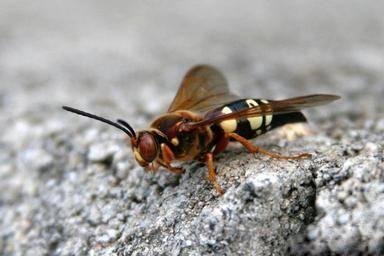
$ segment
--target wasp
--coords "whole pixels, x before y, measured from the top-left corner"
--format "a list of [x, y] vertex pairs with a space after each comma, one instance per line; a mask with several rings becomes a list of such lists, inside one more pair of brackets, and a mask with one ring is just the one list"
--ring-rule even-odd
[[224, 194], [215, 177], [214, 157], [225, 149], [230, 142], [239, 142], [251, 153], [261, 153], [273, 158], [286, 159], [297, 159], [309, 157], [308, 152], [292, 156], [287, 156], [268, 151], [253, 144], [249, 141], [273, 129], [289, 123], [306, 122], [305, 116], [301, 113], [302, 109], [329, 103], [340, 98], [339, 96], [326, 94], [316, 94], [280, 100], [257, 99], [251, 98], [242, 98], [230, 92], [227, 81], [220, 71], [211, 66], [205, 65], [198, 65], [189, 70], [183, 79], [176, 95], [166, 113], [158, 117], [150, 124], [150, 128], [136, 132], [126, 121], [119, 119], [114, 122], [99, 116], [66, 106], [62, 106], [65, 110], [112, 125], [126, 133], [129, 137], [134, 156], [139, 165], [148, 170], [157, 171], [160, 166], [176, 174], [182, 174], [185, 169], [171, 165], [176, 161], [197, 160], [206, 163], [208, 170], [208, 177], [219, 194]]

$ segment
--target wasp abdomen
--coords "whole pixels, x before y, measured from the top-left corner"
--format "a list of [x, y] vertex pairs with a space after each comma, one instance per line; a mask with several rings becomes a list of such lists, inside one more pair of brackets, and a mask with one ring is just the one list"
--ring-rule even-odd
[[[225, 133], [235, 133], [245, 138], [249, 139], [257, 137], [259, 135], [263, 134], [272, 129], [288, 123], [305, 122], [306, 120], [303, 114], [299, 112], [295, 112], [293, 113], [274, 115], [273, 114], [254, 117], [250, 117], [226, 120], [220, 123], [219, 124], [220, 128], [224, 130]], [[219, 108], [212, 112], [218, 114], [226, 114], [239, 111], [247, 108], [251, 108], [261, 106], [265, 109], [271, 108], [270, 101], [263, 99], [242, 99], [230, 103], [223, 106]]]

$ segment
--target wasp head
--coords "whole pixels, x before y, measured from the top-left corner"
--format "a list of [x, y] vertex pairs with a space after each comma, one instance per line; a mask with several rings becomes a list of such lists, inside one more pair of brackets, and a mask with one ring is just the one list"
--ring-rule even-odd
[[132, 147], [136, 160], [141, 166], [146, 167], [151, 163], [158, 157], [160, 149], [159, 144], [159, 142], [157, 138], [157, 134], [150, 131], [145, 130], [139, 132], [137, 138], [131, 138], [131, 141]]

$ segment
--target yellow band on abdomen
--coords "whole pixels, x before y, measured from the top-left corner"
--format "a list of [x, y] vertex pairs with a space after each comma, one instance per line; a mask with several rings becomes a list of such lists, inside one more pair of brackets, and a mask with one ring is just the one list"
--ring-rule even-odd
[[[220, 127], [224, 130], [224, 132], [228, 133], [233, 132], [236, 130], [237, 126], [237, 121], [234, 119], [229, 119], [231, 120], [226, 120], [220, 123]], [[224, 114], [227, 114], [232, 113], [232, 110], [228, 107], [224, 107], [221, 112]]]

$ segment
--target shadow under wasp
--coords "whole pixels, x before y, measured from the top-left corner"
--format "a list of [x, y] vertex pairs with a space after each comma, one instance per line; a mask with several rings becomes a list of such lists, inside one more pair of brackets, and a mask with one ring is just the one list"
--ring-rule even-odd
[[123, 131], [130, 137], [131, 145], [136, 161], [143, 167], [156, 172], [159, 167], [163, 167], [174, 173], [183, 173], [184, 169], [172, 166], [171, 163], [175, 161], [197, 160], [207, 163], [209, 179], [220, 194], [224, 193], [215, 177], [215, 171], [213, 157], [223, 151], [231, 141], [240, 142], [250, 153], [261, 153], [273, 158], [286, 159], [297, 159], [309, 157], [308, 152], [293, 156], [286, 156], [266, 150], [252, 144], [249, 140], [254, 138], [284, 124], [302, 122], [307, 120], [300, 111], [304, 108], [312, 107], [329, 103], [341, 97], [335, 95], [321, 94], [310, 95], [281, 100], [273, 100], [246, 98], [245, 99], [231, 93], [225, 78], [216, 68], [206, 65], [198, 65], [189, 70], [185, 76], [177, 93], [166, 113], [158, 117], [151, 123], [150, 128], [136, 132], [128, 123], [120, 119], [115, 122], [80, 110], [65, 106], [65, 110], [109, 124]]

